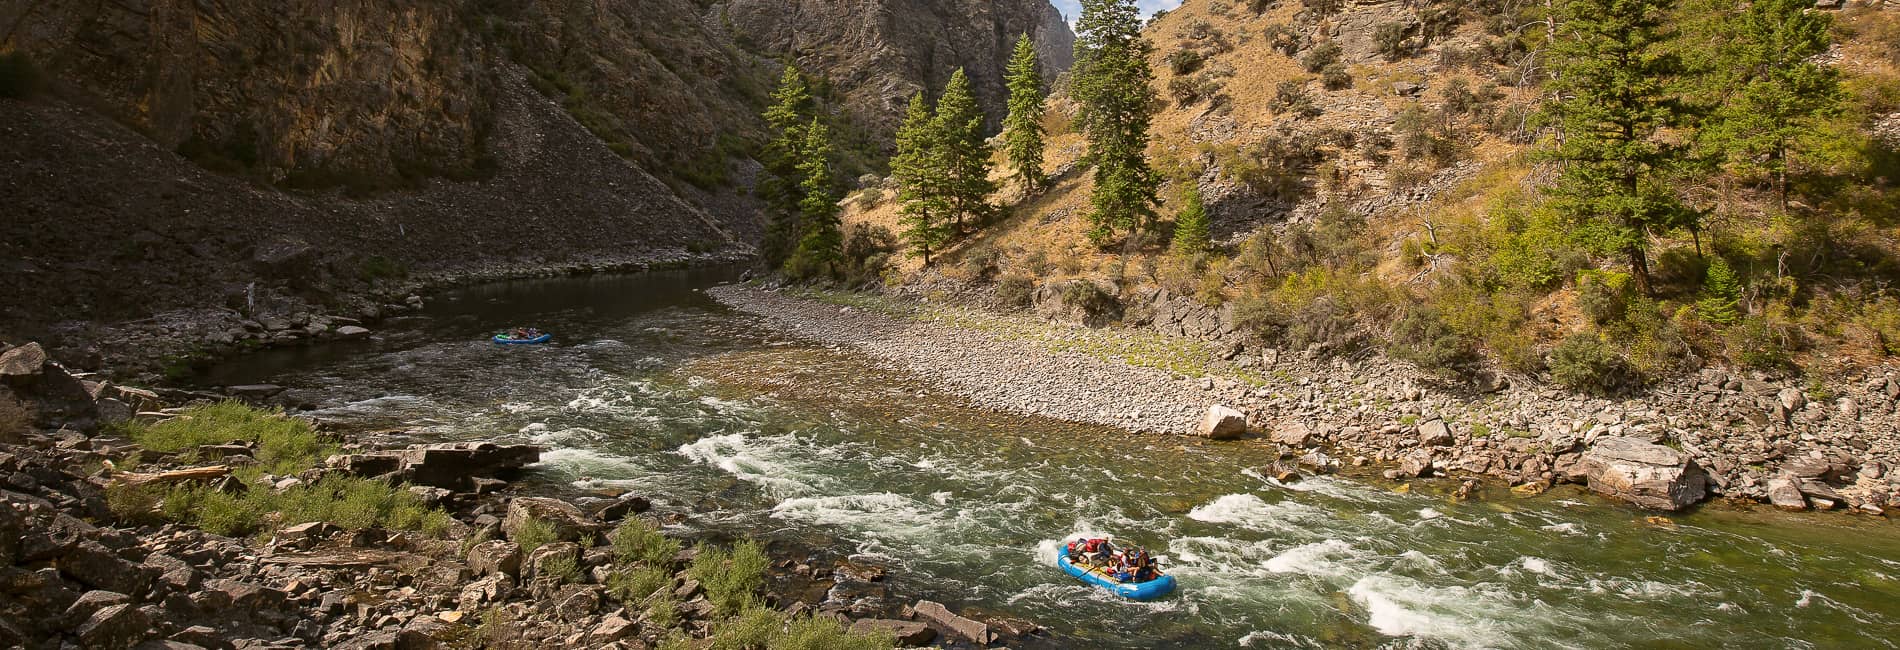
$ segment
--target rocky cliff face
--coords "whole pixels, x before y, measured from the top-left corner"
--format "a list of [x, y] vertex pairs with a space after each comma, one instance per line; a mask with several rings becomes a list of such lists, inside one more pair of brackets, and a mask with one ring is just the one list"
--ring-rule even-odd
[[1036, 41], [1047, 79], [1070, 66], [1074, 36], [1058, 11], [1045, 0], [732, 0], [716, 10], [742, 40], [795, 59], [807, 69], [823, 72], [843, 94], [852, 119], [881, 133], [893, 131], [910, 96], [918, 91], [938, 92], [956, 68], [964, 68], [993, 123], [1002, 117], [1007, 96], [1002, 74], [1016, 40], [1024, 33]]
[[748, 196], [755, 165], [746, 156], [764, 135], [758, 115], [784, 58], [828, 79], [865, 142], [881, 142], [902, 108], [895, 99], [941, 83], [956, 66], [969, 68], [990, 111], [1002, 112], [1000, 69], [1019, 33], [1039, 38], [1052, 68], [1064, 68], [1072, 35], [1046, 0], [866, 0], [862, 2], [651, 0], [364, 0], [284, 3], [255, 0], [0, 0], [0, 52], [24, 52], [50, 81], [49, 91], [27, 101], [0, 98], [1, 178], [10, 213], [0, 223], [1, 333], [40, 335], [51, 321], [131, 318], [175, 308], [229, 305], [262, 290], [323, 302], [392, 273], [539, 268], [576, 261], [676, 258], [716, 250], [743, 252], [762, 230], [758, 211]]

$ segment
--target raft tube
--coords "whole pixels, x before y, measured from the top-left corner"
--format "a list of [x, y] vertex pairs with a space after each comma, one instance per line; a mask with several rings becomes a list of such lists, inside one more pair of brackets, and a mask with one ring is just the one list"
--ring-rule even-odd
[[529, 339], [513, 339], [500, 334], [494, 335], [492, 341], [498, 344], [521, 345], [542, 344], [551, 340], [551, 334], [544, 333], [536, 337]]
[[1057, 563], [1061, 569], [1080, 580], [1105, 589], [1125, 598], [1138, 601], [1146, 601], [1158, 599], [1172, 592], [1176, 585], [1174, 576], [1164, 574], [1153, 580], [1137, 583], [1117, 581], [1100, 571], [1078, 566], [1070, 562], [1066, 553], [1059, 553]]

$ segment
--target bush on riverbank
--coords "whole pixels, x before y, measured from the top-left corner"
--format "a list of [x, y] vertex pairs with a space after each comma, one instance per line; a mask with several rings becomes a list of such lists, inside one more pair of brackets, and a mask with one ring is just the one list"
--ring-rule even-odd
[[628, 519], [617, 527], [610, 535], [609, 540], [619, 560], [628, 563], [644, 563], [651, 566], [663, 566], [672, 561], [682, 548], [680, 542], [669, 538], [637, 519]]
[[425, 505], [417, 495], [374, 479], [335, 476], [278, 492], [265, 487], [254, 487], [236, 495], [203, 485], [178, 485], [154, 499], [149, 488], [116, 486], [108, 491], [108, 502], [122, 518], [149, 517], [150, 507], [156, 502], [158, 515], [168, 521], [199, 527], [211, 533], [230, 536], [261, 533], [301, 523], [322, 522], [348, 529], [381, 528], [416, 531], [432, 537], [442, 537], [451, 526], [448, 514]]
[[689, 572], [704, 588], [709, 599], [721, 613], [730, 614], [742, 611], [754, 604], [755, 593], [763, 586], [765, 570], [770, 561], [758, 543], [747, 540], [735, 544], [730, 551], [714, 547], [702, 546], [692, 562]]
[[246, 443], [256, 446], [255, 456], [264, 471], [275, 474], [290, 474], [312, 467], [335, 450], [335, 445], [325, 440], [308, 421], [286, 416], [281, 410], [259, 409], [234, 401], [189, 407], [176, 418], [156, 423], [129, 422], [121, 427], [122, 433], [147, 450], [164, 453], [176, 453], [187, 462], [195, 460], [201, 446]]
[[187, 408], [179, 417], [155, 424], [127, 423], [121, 432], [149, 451], [178, 454], [182, 460], [196, 460], [200, 446], [234, 443], [254, 444], [258, 465], [238, 468], [231, 475], [249, 489], [233, 492], [201, 484], [180, 484], [166, 489], [118, 484], [107, 489], [107, 504], [119, 518], [129, 521], [160, 519], [191, 525], [222, 536], [262, 533], [301, 523], [322, 522], [348, 529], [381, 528], [417, 531], [440, 538], [452, 525], [446, 512], [426, 505], [405, 487], [378, 480], [343, 476], [331, 476], [279, 490], [257, 483], [265, 474], [292, 475], [308, 470], [336, 448], [307, 421], [285, 416], [281, 411], [258, 409], [235, 401]]

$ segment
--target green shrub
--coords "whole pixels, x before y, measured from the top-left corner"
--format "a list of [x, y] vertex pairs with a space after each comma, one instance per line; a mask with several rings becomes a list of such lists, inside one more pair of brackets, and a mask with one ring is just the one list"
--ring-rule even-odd
[[660, 566], [642, 566], [637, 568], [617, 570], [608, 576], [607, 590], [622, 602], [630, 605], [644, 601], [648, 597], [662, 589], [671, 587], [674, 577], [668, 569]]
[[1744, 366], [1761, 370], [1782, 371], [1792, 370], [1794, 366], [1790, 352], [1799, 348], [1803, 342], [1799, 329], [1769, 317], [1752, 315], [1743, 318], [1738, 325], [1729, 329], [1725, 336], [1726, 349], [1731, 360]]
[[1029, 307], [1033, 300], [1034, 284], [1031, 279], [1022, 275], [1012, 274], [1004, 277], [999, 281], [995, 290], [998, 302], [1005, 306], [1019, 309]]
[[1576, 333], [1566, 338], [1550, 352], [1548, 364], [1552, 379], [1561, 385], [1576, 390], [1600, 394], [1612, 393], [1625, 386], [1629, 379], [1629, 371], [1625, 360], [1593, 333]]
[[785, 621], [781, 614], [773, 610], [752, 605], [735, 616], [716, 625], [713, 631], [709, 650], [747, 650], [777, 647], [773, 642], [781, 635]]
[[[417, 531], [436, 538], [448, 532], [451, 520], [445, 512], [425, 506], [417, 495], [407, 491], [406, 486], [391, 486], [378, 480], [330, 475], [315, 483], [298, 486], [279, 492], [264, 488], [254, 488], [234, 494], [199, 485], [175, 485], [163, 497], [159, 510], [164, 519], [195, 526], [219, 535], [239, 535], [266, 532], [274, 528], [310, 522], [325, 522], [347, 529], [382, 528]], [[140, 508], [140, 496], [120, 488], [121, 507], [130, 513]]]
[[1479, 358], [1471, 342], [1445, 322], [1436, 310], [1430, 307], [1416, 307], [1411, 309], [1393, 326], [1387, 349], [1390, 356], [1412, 362], [1427, 372], [1442, 376], [1452, 376], [1468, 372], [1477, 364]]
[[671, 563], [681, 549], [680, 542], [664, 535], [638, 519], [629, 518], [614, 529], [608, 539], [620, 562], [636, 562], [655, 567], [664, 567]]
[[554, 578], [559, 584], [572, 584], [581, 582], [581, 572], [576, 558], [569, 554], [562, 553], [558, 554], [552, 554], [543, 558], [538, 568], [538, 575]]
[[1301, 66], [1307, 73], [1318, 73], [1327, 66], [1338, 61], [1342, 53], [1340, 46], [1331, 41], [1325, 41], [1309, 49], [1300, 59]]
[[1279, 82], [1276, 86], [1275, 95], [1270, 105], [1275, 113], [1288, 114], [1303, 118], [1318, 117], [1322, 112], [1305, 88], [1305, 81], [1298, 79], [1290, 79]]
[[895, 641], [888, 633], [856, 634], [849, 632], [842, 623], [830, 618], [812, 617], [800, 617], [791, 621], [785, 633], [771, 645], [773, 650], [883, 650], [895, 647]]
[[1289, 57], [1295, 56], [1302, 45], [1302, 40], [1299, 34], [1291, 25], [1284, 23], [1274, 23], [1268, 25], [1263, 31], [1263, 37], [1271, 48]]
[[1406, 53], [1405, 43], [1408, 30], [1405, 24], [1394, 22], [1386, 22], [1378, 25], [1374, 28], [1373, 39], [1377, 51], [1389, 61], [1396, 61]]
[[510, 541], [519, 545], [524, 556], [545, 545], [559, 540], [559, 533], [552, 524], [535, 518], [529, 517], [521, 523], [510, 537]]
[[150, 486], [137, 486], [120, 483], [115, 483], [107, 487], [105, 493], [108, 509], [121, 521], [133, 524], [145, 523], [155, 518], [164, 493]]
[[1170, 54], [1166, 59], [1171, 71], [1177, 76], [1190, 74], [1199, 70], [1206, 61], [1206, 57], [1197, 50], [1189, 49], [1181, 49]]
[[1623, 320], [1627, 314], [1632, 284], [1630, 274], [1614, 271], [1585, 271], [1578, 274], [1578, 307], [1595, 324], [1601, 326]]
[[42, 73], [32, 60], [23, 53], [18, 51], [0, 54], [0, 97], [20, 99], [30, 98], [35, 95], [43, 88], [44, 80]]
[[853, 634], [841, 623], [826, 617], [799, 616], [788, 619], [785, 614], [766, 608], [754, 606], [715, 624], [705, 646], [706, 650], [881, 650], [895, 647], [895, 640], [887, 633]]
[[722, 613], [731, 614], [742, 610], [754, 602], [755, 594], [764, 584], [764, 573], [769, 561], [760, 545], [750, 540], [738, 542], [730, 551], [702, 546], [689, 569], [691, 575], [700, 582], [710, 600]]
[[334, 451], [334, 446], [326, 442], [307, 421], [286, 416], [279, 410], [264, 410], [233, 401], [190, 407], [178, 417], [154, 424], [133, 422], [123, 425], [122, 433], [146, 449], [159, 452], [183, 452], [190, 458], [199, 446], [246, 442], [257, 445], [257, 457], [265, 471], [275, 474], [291, 474], [314, 466], [323, 458]]
[[676, 597], [670, 592], [660, 592], [660, 595], [652, 600], [645, 609], [645, 617], [647, 622], [660, 629], [670, 629], [676, 627], [680, 622], [679, 603]]
[[1323, 87], [1328, 90], [1343, 90], [1351, 87], [1354, 81], [1348, 69], [1343, 63], [1333, 62], [1320, 69], [1320, 74]]

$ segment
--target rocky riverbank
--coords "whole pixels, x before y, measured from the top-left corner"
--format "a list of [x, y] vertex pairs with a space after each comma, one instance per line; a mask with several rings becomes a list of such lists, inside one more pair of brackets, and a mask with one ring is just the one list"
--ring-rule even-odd
[[[456, 443], [377, 449], [382, 434], [359, 439], [285, 416], [215, 404], [221, 396], [123, 386], [64, 368], [33, 344], [0, 349], [0, 618], [0, 648], [251, 648], [704, 647], [714, 639], [769, 618], [764, 634], [799, 635], [827, 647], [881, 647], [892, 643], [962, 647], [1021, 642], [1036, 629], [1019, 621], [973, 621], [926, 600], [907, 605], [886, 584], [884, 570], [815, 549], [767, 544], [752, 577], [738, 576], [742, 545], [696, 544], [670, 525], [682, 517], [636, 494], [594, 493], [551, 498], [514, 482], [541, 454], [536, 446]], [[194, 444], [229, 428], [232, 411], [269, 430], [261, 436]], [[283, 469], [287, 454], [337, 452], [296, 472]], [[167, 427], [197, 440], [161, 452], [145, 441], [177, 443], [153, 432]]]
[[88, 367], [106, 368], [115, 376], [149, 384], [187, 374], [195, 366], [229, 356], [266, 348], [304, 345], [324, 341], [372, 337], [377, 322], [419, 311], [428, 293], [450, 287], [496, 281], [605, 273], [635, 273], [739, 263], [750, 258], [748, 249], [708, 253], [643, 253], [533, 264], [489, 263], [458, 270], [420, 274], [395, 282], [344, 293], [322, 303], [266, 290], [259, 299], [233, 307], [205, 307], [173, 310], [136, 320], [112, 323], [77, 321], [55, 324], [51, 329], [56, 342], [48, 345], [50, 352]]
[[[1378, 357], [1353, 361], [1253, 347], [1232, 340], [1218, 313], [1180, 315], [1159, 295], [1155, 329], [1169, 333], [1093, 329], [1014, 314], [879, 296], [828, 296], [824, 301], [753, 287], [725, 286], [709, 292], [720, 301], [788, 332], [823, 343], [850, 346], [891, 365], [935, 382], [982, 408], [1158, 433], [1191, 434], [1219, 423], [1209, 409], [1226, 406], [1243, 413], [1253, 444], [1280, 444], [1289, 462], [1312, 471], [1378, 463], [1393, 480], [1445, 475], [1502, 481], [1531, 492], [1558, 482], [1574, 482], [1651, 509], [1677, 510], [1713, 496], [1760, 501], [1791, 509], [1842, 508], [1878, 516], [1900, 501], [1900, 491], [1887, 472], [1900, 465], [1900, 372], [1888, 365], [1822, 386], [1827, 400], [1799, 386], [1713, 369], [1626, 401], [1594, 398], [1546, 386], [1488, 381], [1482, 389], [1452, 389], [1431, 381], [1409, 365]], [[1065, 311], [1038, 303], [1037, 315], [1061, 319]]]

